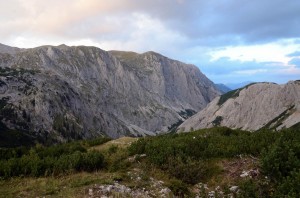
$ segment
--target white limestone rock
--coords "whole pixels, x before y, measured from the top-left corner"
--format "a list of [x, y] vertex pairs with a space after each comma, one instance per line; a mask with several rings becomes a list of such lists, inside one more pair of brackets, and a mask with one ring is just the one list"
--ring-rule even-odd
[[187, 120], [178, 127], [178, 131], [185, 131], [187, 132], [193, 129], [209, 128], [215, 126], [225, 126], [231, 128], [239, 128], [245, 130], [255, 131], [264, 127], [279, 130], [283, 128], [288, 128], [300, 122], [300, 81], [291, 81], [286, 84], [282, 85], [271, 83], [258, 83], [247, 86], [238, 90], [233, 91], [216, 98], [205, 108]]

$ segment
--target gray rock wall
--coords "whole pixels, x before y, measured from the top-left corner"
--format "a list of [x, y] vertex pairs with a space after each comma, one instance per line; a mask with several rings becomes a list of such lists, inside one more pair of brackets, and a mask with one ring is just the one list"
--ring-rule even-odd
[[193, 129], [209, 128], [215, 126], [224, 126], [232, 128], [240, 128], [246, 130], [254, 131], [264, 127], [279, 130], [283, 128], [283, 127], [288, 128], [300, 122], [300, 81], [291, 81], [284, 85], [279, 85], [271, 83], [259, 83], [248, 86], [239, 90], [236, 90], [216, 98], [204, 109], [187, 120], [179, 126], [178, 131], [189, 131]]
[[[195, 66], [182, 63], [153, 52], [149, 52], [142, 54], [115, 51], [107, 52], [95, 47], [70, 47], [61, 45], [56, 47], [52, 46], [44, 46], [30, 49], [14, 50], [15, 53], [5, 52], [6, 46], [0, 53], [0, 63], [1, 75], [0, 98], [6, 98], [1, 107], [1, 121], [7, 128], [27, 131], [37, 136], [50, 138], [62, 141], [67, 139], [88, 138], [102, 134], [106, 134], [114, 138], [126, 135], [152, 135], [168, 131], [172, 125], [184, 120], [189, 112], [195, 112], [201, 110], [214, 98], [219, 94], [213, 83]], [[12, 117], [6, 116], [5, 112], [9, 108], [13, 113]]]

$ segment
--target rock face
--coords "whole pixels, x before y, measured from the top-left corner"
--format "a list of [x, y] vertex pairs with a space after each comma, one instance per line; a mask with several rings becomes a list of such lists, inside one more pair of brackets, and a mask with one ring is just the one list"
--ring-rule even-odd
[[21, 51], [23, 50], [15, 47], [11, 47], [6, 45], [4, 45], [0, 43], [0, 53], [5, 53], [14, 54], [20, 51]]
[[262, 83], [252, 84], [240, 89], [234, 90], [214, 99], [207, 107], [187, 120], [178, 127], [178, 131], [189, 131], [192, 129], [196, 129], [207, 128], [215, 126], [224, 126], [232, 128], [240, 128], [246, 130], [254, 131], [264, 127], [277, 130], [284, 128], [289, 128], [295, 126], [300, 123], [300, 81], [291, 81], [284, 85], [279, 85], [271, 83]]
[[68, 139], [87, 138], [105, 134], [114, 138], [126, 135], [153, 135], [167, 131], [197, 111], [201, 110], [214, 98], [220, 94], [214, 84], [195, 66], [182, 63], [168, 58], [154, 52], [139, 54], [131, 52], [107, 52], [95, 47], [86, 47], [82, 46], [70, 47], [64, 45], [56, 46], [45, 46], [29, 49], [18, 49], [2, 45], [0, 53], [0, 127], [5, 131], [17, 130], [44, 140], [63, 141]]

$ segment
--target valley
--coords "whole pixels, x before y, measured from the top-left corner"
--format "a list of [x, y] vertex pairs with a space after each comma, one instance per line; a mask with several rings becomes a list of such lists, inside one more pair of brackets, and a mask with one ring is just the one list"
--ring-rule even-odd
[[7, 197], [182, 197], [280, 197], [287, 195], [292, 197], [299, 193], [299, 147], [300, 143], [299, 130], [299, 111], [300, 85], [298, 81], [291, 81], [286, 84], [280, 85], [273, 83], [254, 83], [232, 91], [222, 85], [216, 85], [211, 81], [194, 66], [170, 59], [154, 52], [139, 53], [118, 51], [106, 51], [93, 47], [59, 45], [61, 46], [46, 46], [30, 49], [11, 48], [7, 46], [0, 51], [0, 122], [0, 154], [0, 195]]
[[54, 0], [50, 1], [32, 0], [0, 1], [0, 198], [183, 198], [300, 198], [300, 6], [300, 1], [266, 0], [260, 1], [208, 0], [193, 1], [183, 0], [121, 0]]

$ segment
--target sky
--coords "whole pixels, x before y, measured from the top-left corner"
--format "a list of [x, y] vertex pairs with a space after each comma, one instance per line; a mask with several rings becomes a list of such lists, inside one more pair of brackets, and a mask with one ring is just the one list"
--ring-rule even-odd
[[203, 73], [216, 83], [237, 83], [247, 81], [285, 83], [290, 80], [300, 79], [300, 0], [294, 0], [160, 0], [53, 0], [49, 1], [43, 0], [0, 0], [0, 43], [21, 48], [29, 48], [44, 45], [55, 45], [66, 44], [71, 46], [78, 45], [96, 46], [105, 50], [114, 50], [133, 51], [141, 53], [148, 51], [155, 51], [173, 59], [197, 65]]

